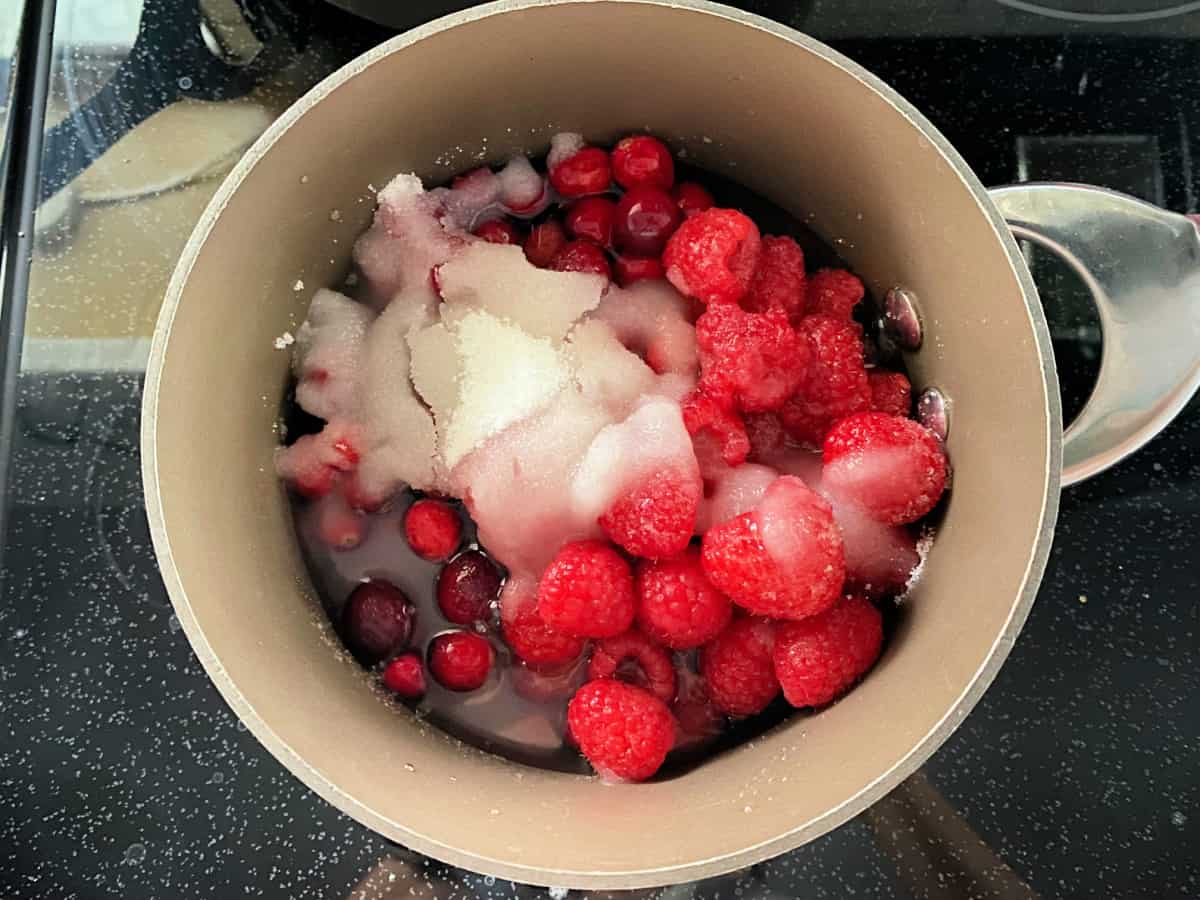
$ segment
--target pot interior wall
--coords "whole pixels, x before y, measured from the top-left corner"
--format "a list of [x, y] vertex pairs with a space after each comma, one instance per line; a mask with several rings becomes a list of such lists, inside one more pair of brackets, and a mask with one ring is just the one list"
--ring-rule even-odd
[[[1050, 490], [1051, 422], [1038, 346], [1016, 272], [988, 216], [943, 152], [900, 110], [820, 52], [722, 13], [633, 2], [588, 2], [489, 14], [402, 47], [403, 37], [374, 53], [297, 116], [238, 168], [238, 183], [193, 254], [166, 340], [147, 462], [164, 572], [188, 634], [218, 685], [267, 746], [312, 787], [351, 815], [403, 844], [469, 868], [543, 884], [620, 887], [672, 882], [742, 866], [834, 827], [895, 781], [879, 782], [935, 729], [980, 672], [1016, 614]], [[954, 401], [950, 448], [956, 479], [944, 523], [893, 645], [868, 679], [846, 699], [816, 716], [802, 717], [679, 778], [641, 786], [606, 786], [590, 779], [524, 768], [467, 748], [379, 701], [356, 666], [337, 654], [297, 552], [286, 497], [272, 474], [271, 457], [288, 358], [271, 341], [301, 321], [312, 290], [344, 275], [353, 237], [368, 221], [376, 188], [398, 171], [416, 171], [436, 183], [481, 161], [542, 148], [557, 129], [581, 130], [597, 141], [648, 127], [700, 164], [733, 176], [810, 221], [863, 274], [876, 294], [899, 282], [919, 295], [927, 327], [926, 347], [909, 362], [917, 385], [938, 384]]]

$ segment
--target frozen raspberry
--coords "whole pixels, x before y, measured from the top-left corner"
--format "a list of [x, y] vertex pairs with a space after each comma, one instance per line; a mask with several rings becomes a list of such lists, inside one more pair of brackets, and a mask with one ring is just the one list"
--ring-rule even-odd
[[807, 311], [811, 314], [827, 315], [837, 319], [846, 320], [850, 319], [854, 308], [864, 297], [864, 286], [859, 278], [845, 269], [825, 269], [817, 270], [808, 281], [807, 294]]
[[604, 197], [586, 197], [575, 202], [568, 211], [565, 218], [567, 232], [574, 238], [587, 240], [601, 247], [610, 247], [613, 241], [613, 227], [617, 206], [612, 199]]
[[781, 690], [772, 665], [772, 652], [775, 640], [775, 624], [763, 619], [747, 617], [736, 619], [701, 651], [699, 667], [709, 696], [716, 707], [728, 715], [741, 717], [757, 714], [767, 707]]
[[578, 637], [602, 638], [614, 636], [627, 630], [633, 622], [635, 608], [632, 578], [628, 565], [622, 557], [604, 543], [592, 540], [571, 543], [561, 548], [541, 577], [537, 592], [537, 611], [547, 625], [558, 632]]
[[584, 650], [584, 641], [578, 638], [562, 634], [550, 628], [537, 612], [535, 585], [524, 586], [521, 581], [510, 581], [501, 595], [500, 612], [502, 635], [513, 652], [530, 667], [540, 671], [558, 669], [576, 660]]
[[810, 353], [806, 338], [794, 332], [783, 309], [773, 308], [763, 313], [751, 313], [734, 304], [711, 304], [695, 324], [701, 367], [700, 390], [720, 401], [729, 398], [744, 412], [760, 412], [778, 409], [803, 383], [808, 373]]
[[506, 245], [522, 245], [522, 237], [516, 226], [509, 222], [501, 219], [492, 219], [481, 224], [473, 231], [476, 236], [490, 243]]
[[414, 622], [414, 612], [404, 593], [389, 582], [376, 579], [359, 584], [350, 595], [343, 609], [341, 619], [344, 639], [351, 650], [364, 664], [370, 665], [401, 650], [411, 638]]
[[554, 189], [566, 200], [605, 192], [609, 189], [611, 182], [611, 173], [608, 153], [601, 149], [594, 147], [584, 147], [550, 169], [549, 178]]
[[629, 191], [638, 186], [648, 185], [669, 191], [674, 181], [674, 163], [670, 151], [663, 142], [651, 136], [637, 135], [621, 139], [611, 152], [611, 166], [614, 180]]
[[524, 252], [529, 262], [540, 268], [547, 268], [562, 249], [567, 243], [567, 236], [561, 224], [557, 220], [551, 219], [532, 228], [524, 243]]
[[761, 243], [757, 227], [747, 216], [733, 209], [712, 208], [687, 218], [677, 229], [667, 244], [663, 257], [668, 279], [683, 294], [697, 298], [707, 304], [723, 302], [736, 303], [746, 293], [760, 256]]
[[825, 612], [801, 621], [781, 624], [777, 631], [773, 656], [775, 672], [788, 702], [795, 707], [821, 706], [839, 697], [875, 663], [882, 646], [882, 618], [878, 611], [868, 600], [850, 595]]
[[776, 307], [782, 309], [792, 323], [797, 321], [804, 315], [806, 285], [805, 262], [803, 252], [795, 240], [789, 237], [764, 236], [762, 240], [761, 255], [747, 294], [742, 300], [742, 307], [753, 312], [763, 312]]
[[637, 281], [663, 278], [665, 272], [659, 257], [641, 257], [625, 255], [618, 255], [615, 260], [616, 279], [622, 287], [626, 287]]
[[436, 594], [439, 607], [446, 619], [453, 623], [463, 625], [486, 619], [492, 603], [497, 599], [501, 585], [501, 574], [487, 556], [476, 550], [469, 550], [456, 557], [444, 567], [438, 577]]
[[681, 405], [681, 409], [686, 429], [694, 437], [703, 432], [710, 432], [719, 442], [723, 461], [729, 466], [737, 466], [745, 461], [751, 447], [742, 419], [702, 390], [697, 389], [687, 395]]
[[683, 217], [670, 194], [661, 188], [642, 184], [627, 191], [618, 202], [613, 224], [613, 240], [619, 251], [644, 256], [659, 255], [679, 225]]
[[618, 780], [641, 781], [655, 774], [673, 745], [675, 729], [674, 719], [666, 705], [646, 690], [611, 679], [590, 681], [577, 692], [568, 705], [568, 726], [582, 753], [602, 777]]
[[839, 320], [825, 315], [807, 315], [799, 324], [797, 331], [808, 339], [810, 353], [809, 371], [804, 387], [780, 408], [780, 418], [789, 434], [801, 444], [815, 449], [820, 447], [829, 428], [836, 421], [850, 414], [868, 409], [871, 403], [871, 394], [863, 359], [862, 329], [857, 323]]
[[715, 204], [712, 194], [700, 184], [693, 182], [681, 182], [672, 190], [672, 195], [685, 218], [689, 218], [696, 214], [712, 208]]
[[702, 486], [698, 471], [659, 470], [623, 493], [599, 519], [599, 523], [611, 540], [633, 555], [654, 559], [678, 554], [686, 547], [694, 531], [697, 510], [702, 494]]
[[739, 466], [746, 461], [746, 456], [750, 451], [750, 442], [740, 416], [716, 401], [699, 388], [684, 398], [682, 405], [683, 423], [692, 437], [707, 431], [721, 444], [721, 458], [727, 466]]
[[669, 703], [674, 699], [676, 691], [676, 676], [673, 662], [669, 652], [638, 630], [630, 630], [620, 635], [595, 642], [587, 674], [588, 680], [616, 678], [647, 690], [665, 703]]
[[462, 525], [457, 511], [443, 500], [421, 499], [412, 504], [405, 514], [404, 527], [406, 538], [413, 551], [426, 560], [441, 561], [449, 558], [458, 548], [462, 534]]
[[786, 449], [787, 434], [777, 414], [769, 412], [748, 414], [742, 417], [750, 445], [749, 460], [768, 464]]
[[604, 251], [598, 246], [586, 240], [575, 240], [565, 244], [551, 262], [549, 268], [555, 271], [589, 273], [601, 275], [611, 279], [611, 268]]
[[690, 549], [676, 557], [643, 563], [638, 568], [636, 577], [637, 619], [639, 627], [648, 635], [666, 646], [679, 650], [695, 648], [711, 640], [724, 629], [732, 615], [732, 606], [728, 598], [714, 587], [704, 575], [698, 550]]
[[795, 476], [781, 476], [771, 484], [757, 508], [711, 528], [702, 539], [702, 560], [704, 571], [710, 582], [739, 605], [753, 613], [777, 618], [798, 619], [821, 612], [836, 601], [845, 579], [844, 545], [829, 504]]
[[928, 430], [913, 420], [883, 413], [865, 412], [842, 419], [828, 433], [823, 447], [824, 484], [838, 500], [853, 503], [878, 521], [897, 525], [915, 521], [933, 509], [944, 490], [947, 471], [945, 453], [940, 441]]
[[868, 381], [872, 399], [871, 410], [897, 416], [907, 417], [911, 410], [911, 385], [904, 373], [875, 369], [868, 372]]
[[493, 660], [493, 653], [490, 643], [483, 637], [472, 632], [455, 631], [438, 635], [430, 643], [428, 654], [428, 665], [431, 674], [442, 686], [452, 691], [463, 692], [476, 690], [486, 682]]
[[384, 686], [405, 699], [417, 699], [426, 692], [426, 682], [424, 668], [421, 658], [418, 654], [410, 652], [399, 656], [389, 662], [382, 673], [382, 679]]

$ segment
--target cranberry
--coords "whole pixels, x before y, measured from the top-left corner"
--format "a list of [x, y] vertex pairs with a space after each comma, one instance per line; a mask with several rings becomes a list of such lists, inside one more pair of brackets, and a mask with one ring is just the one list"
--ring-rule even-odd
[[489, 243], [505, 245], [520, 245], [522, 241], [520, 233], [515, 225], [505, 220], [497, 219], [484, 222], [475, 229], [474, 234]]
[[463, 692], [475, 690], [482, 686], [486, 680], [493, 661], [493, 653], [490, 643], [482, 636], [470, 632], [456, 631], [439, 635], [430, 643], [428, 661], [430, 672], [440, 684], [450, 690]]
[[500, 573], [486, 555], [476, 550], [469, 550], [456, 557], [442, 569], [437, 582], [437, 599], [440, 609], [447, 620], [456, 624], [464, 625], [487, 618], [489, 607], [498, 596], [501, 585]]
[[663, 278], [665, 271], [658, 257], [644, 257], [620, 255], [615, 259], [616, 279], [624, 287], [640, 280]]
[[586, 240], [576, 240], [566, 244], [554, 258], [550, 265], [551, 269], [562, 272], [574, 272], [598, 274], [611, 278], [611, 269], [605, 253], [598, 245]]
[[602, 247], [611, 246], [616, 204], [613, 200], [603, 197], [587, 197], [575, 202], [566, 214], [566, 229], [573, 238], [590, 240]]
[[365, 664], [370, 665], [401, 650], [409, 641], [413, 630], [414, 612], [404, 593], [391, 583], [381, 580], [370, 580], [357, 586], [348, 598], [342, 614], [342, 626], [346, 642], [354, 654]]
[[407, 511], [404, 520], [404, 527], [406, 538], [413, 551], [426, 560], [437, 561], [448, 559], [457, 549], [461, 540], [462, 526], [457, 511], [445, 501], [431, 499], [417, 500]]
[[382, 680], [385, 687], [406, 699], [417, 699], [426, 692], [426, 681], [423, 662], [419, 654], [407, 651], [389, 662], [382, 673]]
[[573, 155], [556, 166], [549, 173], [550, 182], [558, 193], [565, 199], [569, 199], [606, 192], [611, 184], [611, 174], [608, 154], [603, 149], [592, 147], [584, 147]]
[[654, 256], [661, 253], [682, 219], [682, 214], [669, 193], [658, 187], [645, 185], [632, 188], [618, 202], [614, 224], [614, 241], [619, 250], [643, 256]]
[[562, 226], [557, 220], [551, 219], [532, 228], [524, 244], [524, 251], [527, 259], [534, 265], [540, 268], [547, 268], [567, 242], [567, 238]]
[[368, 527], [367, 519], [343, 501], [337, 503], [334, 497], [323, 501], [324, 505], [318, 516], [318, 532], [323, 542], [335, 551], [344, 551], [353, 549], [361, 544], [366, 535]]
[[715, 205], [715, 201], [711, 193], [700, 184], [693, 182], [682, 182], [674, 188], [672, 193], [674, 200], [685, 217], [689, 217], [697, 213], [711, 208]]
[[638, 135], [625, 138], [618, 143], [611, 153], [611, 163], [614, 179], [624, 188], [631, 189], [639, 185], [648, 185], [670, 190], [674, 180], [674, 164], [670, 151], [662, 141], [648, 135]]

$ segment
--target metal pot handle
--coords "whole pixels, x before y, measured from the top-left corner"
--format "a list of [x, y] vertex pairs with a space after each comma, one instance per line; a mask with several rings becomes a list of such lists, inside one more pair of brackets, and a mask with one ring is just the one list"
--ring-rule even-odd
[[990, 193], [1017, 239], [1030, 241], [1056, 253], [1070, 265], [1089, 288], [1097, 308], [1103, 335], [1103, 347], [1099, 377], [1086, 406], [1064, 434], [1062, 484], [1072, 485], [1109, 468], [1144, 445], [1173, 420], [1200, 386], [1200, 232], [1189, 218], [1114, 191], [1076, 184], [1031, 183], [993, 189]]

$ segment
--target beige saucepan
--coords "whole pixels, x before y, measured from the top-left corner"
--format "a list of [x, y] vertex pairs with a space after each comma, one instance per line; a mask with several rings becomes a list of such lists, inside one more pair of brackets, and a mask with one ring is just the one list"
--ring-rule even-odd
[[[1196, 318], [1161, 321], [1194, 272], [1200, 249], [1190, 222], [1117, 195], [1066, 186], [1023, 187], [989, 196], [958, 155], [918, 112], [871, 75], [823, 45], [764, 19], [694, 0], [581, 0], [574, 2], [502, 2], [458, 14], [387, 42], [320, 83], [266, 132], [223, 184], [183, 253], [158, 325], [145, 395], [143, 445], [146, 498], [161, 570], [183, 627], [216, 686], [260, 741], [315, 792], [372, 829], [425, 854], [483, 873], [545, 885], [621, 888], [685, 881], [736, 869], [797, 846], [847, 821], [914, 771], [957, 726], [993, 679], [1028, 613], [1050, 548], [1064, 454], [1072, 481], [1110, 464], [1159, 430], [1196, 387]], [[353, 240], [373, 211], [371, 190], [399, 171], [414, 171], [434, 181], [517, 150], [538, 152], [556, 130], [576, 130], [601, 143], [641, 127], [653, 130], [701, 165], [727, 173], [811, 222], [866, 279], [876, 297], [899, 285], [918, 301], [925, 342], [907, 361], [917, 387], [936, 386], [952, 403], [948, 441], [956, 476], [945, 519], [899, 632], [870, 678], [844, 700], [814, 716], [798, 718], [681, 776], [649, 784], [609, 786], [591, 778], [527, 768], [467, 747], [379, 701], [359, 669], [338, 653], [301, 560], [285, 495], [271, 464], [288, 363], [271, 341], [302, 319], [312, 288], [341, 282]], [[1100, 388], [1064, 443], [1049, 338], [1032, 282], [1004, 216], [1020, 233], [1066, 252], [1099, 297], [1106, 344]], [[1154, 365], [1129, 366], [1135, 353]]]

